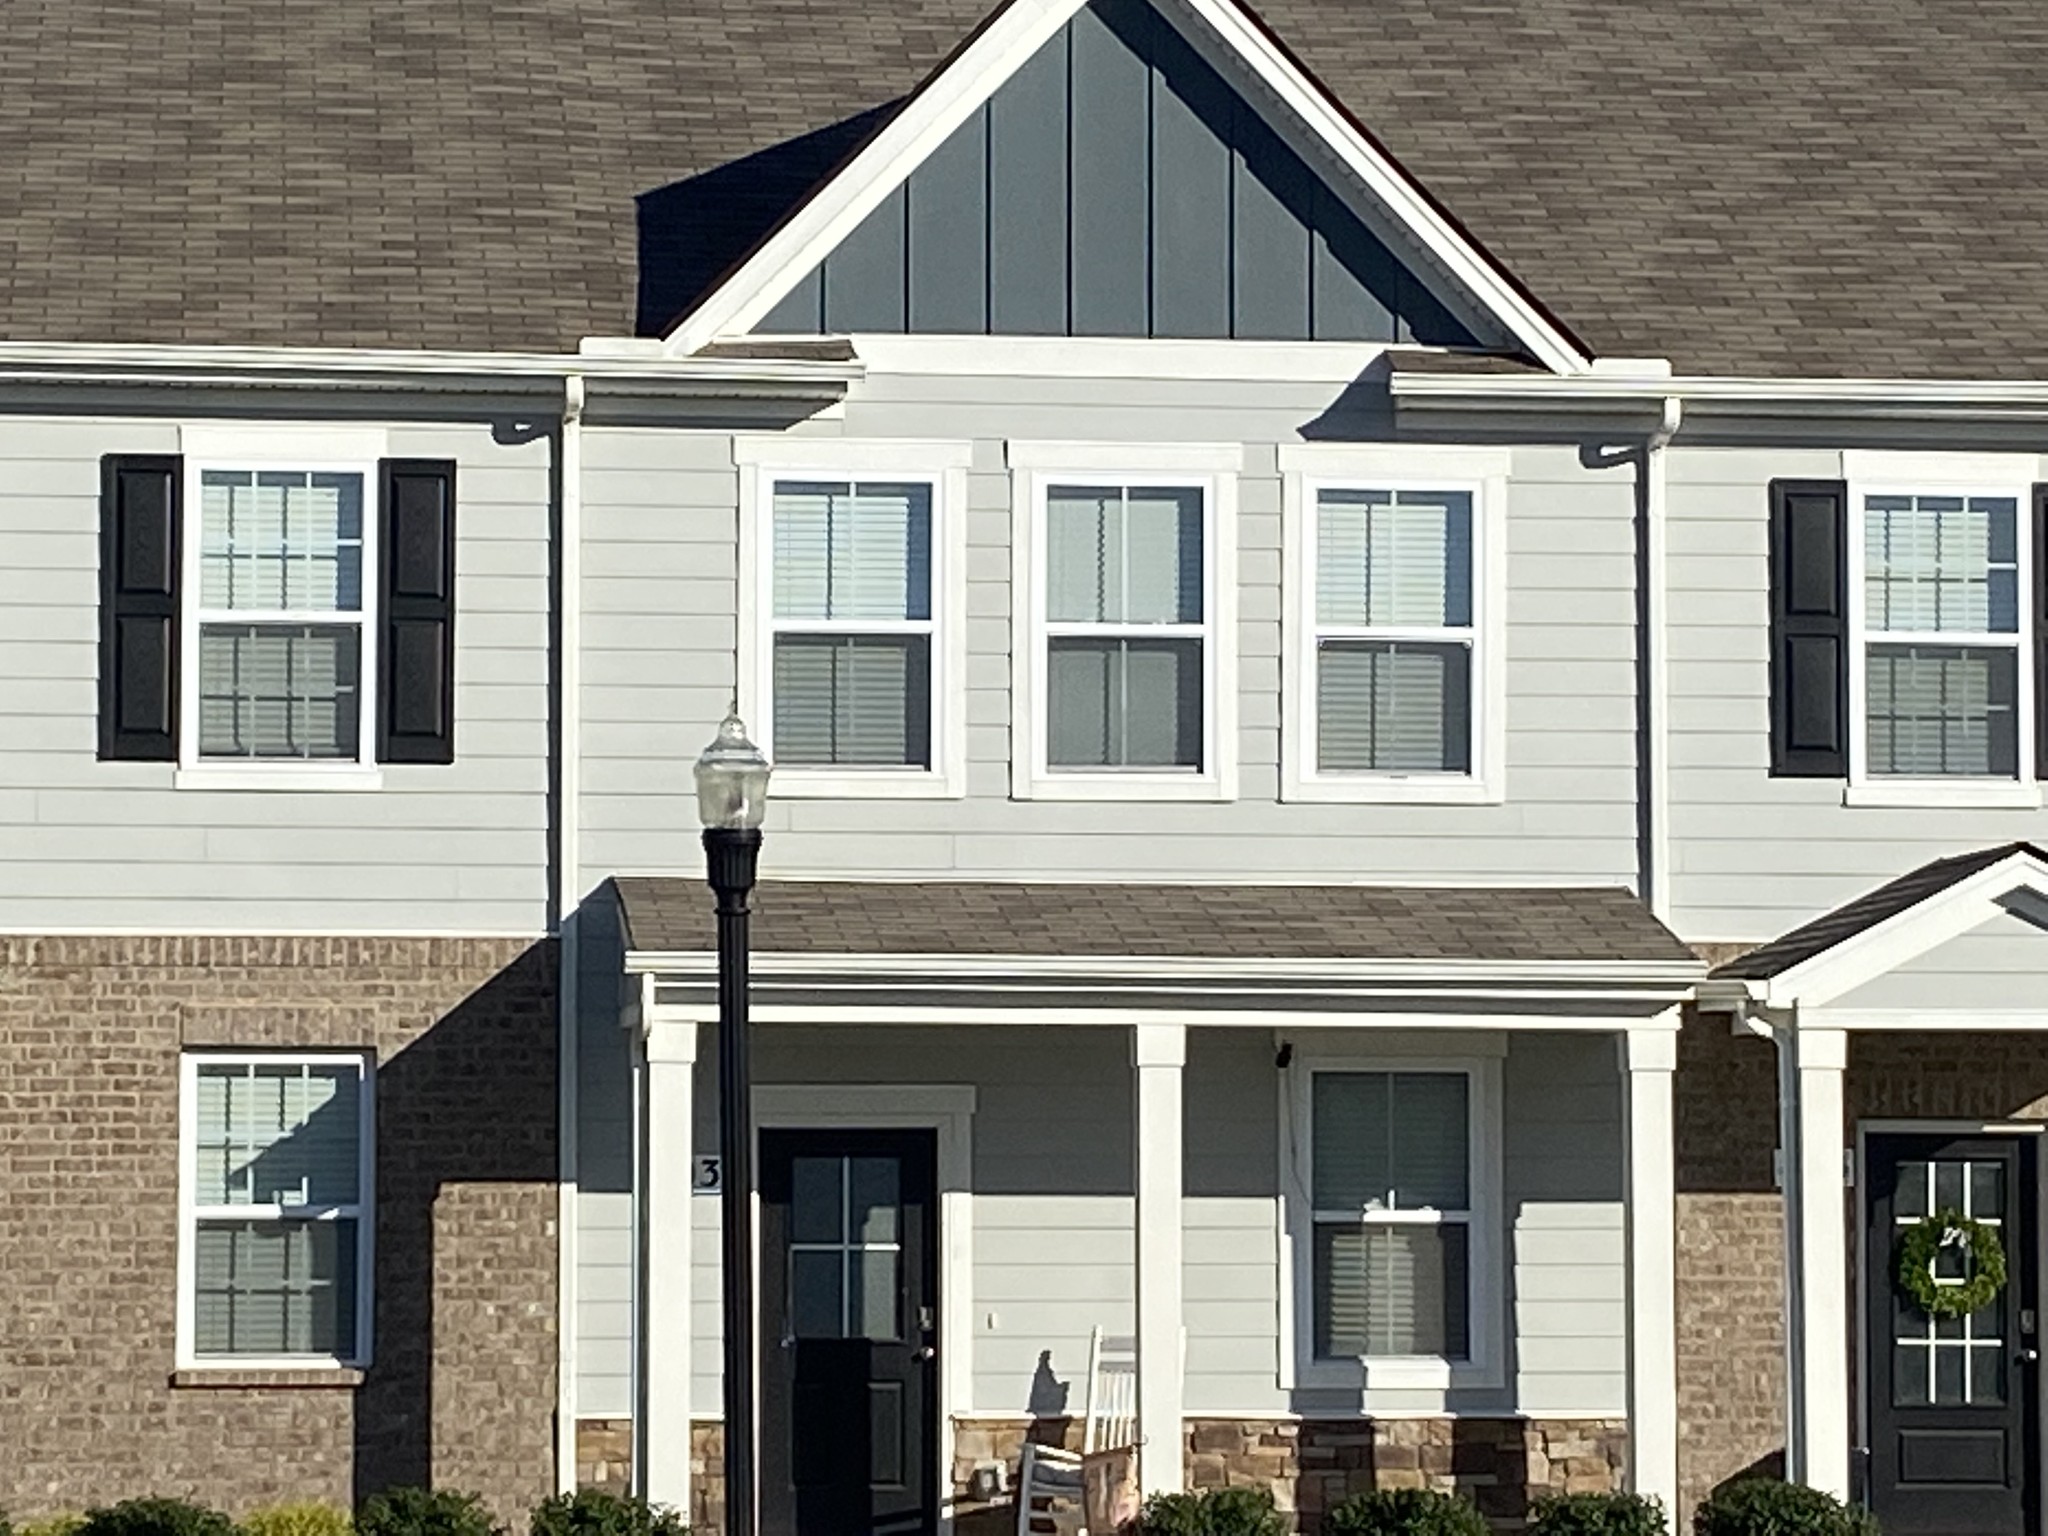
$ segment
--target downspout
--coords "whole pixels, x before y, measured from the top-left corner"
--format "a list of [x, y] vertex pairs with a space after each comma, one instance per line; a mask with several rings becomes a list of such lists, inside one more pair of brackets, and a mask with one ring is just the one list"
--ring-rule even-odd
[[1655, 918], [1668, 923], [1671, 909], [1670, 837], [1667, 497], [1666, 451], [1683, 423], [1683, 403], [1676, 395], [1664, 397], [1660, 422], [1644, 441], [1644, 633], [1647, 703], [1643, 744], [1644, 761], [1643, 854], [1648, 867], [1642, 894]]
[[556, 1453], [556, 1488], [563, 1493], [575, 1491], [577, 1458], [577, 1345], [576, 1322], [580, 1000], [580, 942], [575, 910], [579, 900], [580, 674], [582, 418], [585, 400], [585, 376], [573, 372], [565, 376], [557, 454], [559, 486], [557, 629], [557, 748], [554, 918], [558, 941], [558, 1271]]

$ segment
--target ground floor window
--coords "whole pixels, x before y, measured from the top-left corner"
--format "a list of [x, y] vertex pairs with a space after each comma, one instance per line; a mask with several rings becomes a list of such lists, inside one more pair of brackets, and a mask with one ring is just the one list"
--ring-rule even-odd
[[179, 1359], [186, 1364], [363, 1365], [369, 1354], [371, 1216], [374, 1178], [371, 1062], [360, 1054], [287, 1055], [188, 1053], [182, 1070]]

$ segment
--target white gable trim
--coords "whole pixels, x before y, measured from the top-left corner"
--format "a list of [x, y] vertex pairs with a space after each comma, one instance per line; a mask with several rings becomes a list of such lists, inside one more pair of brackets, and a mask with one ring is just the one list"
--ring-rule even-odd
[[[747, 334], [1082, 8], [1087, 0], [1010, 0], [851, 160], [675, 328], [665, 343], [669, 355], [690, 355], [716, 340]], [[1591, 361], [1392, 163], [1234, 0], [1180, 0], [1351, 171], [1441, 266], [1527, 350], [1555, 374], [1585, 374]]]
[[[2015, 913], [2038, 922], [2036, 902], [2048, 902], [2048, 864], [2024, 852], [2017, 852], [1766, 981], [1759, 1002], [1768, 1007], [1799, 1007], [1802, 1011], [1824, 1006], [2001, 915]], [[2017, 891], [2025, 894], [2020, 902], [2008, 905], [2001, 900]]]

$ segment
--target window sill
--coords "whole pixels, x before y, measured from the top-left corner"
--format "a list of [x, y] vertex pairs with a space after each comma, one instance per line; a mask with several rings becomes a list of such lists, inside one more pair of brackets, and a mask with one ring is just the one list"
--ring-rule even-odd
[[344, 767], [225, 764], [208, 763], [178, 768], [172, 781], [180, 790], [219, 790], [273, 792], [371, 792], [382, 788], [382, 771], [375, 766], [349, 765]]
[[926, 772], [910, 773], [877, 772], [872, 774], [833, 773], [777, 768], [771, 793], [779, 799], [960, 799], [965, 795], [962, 785], [944, 775]]
[[1850, 807], [1879, 807], [1921, 809], [2040, 809], [2043, 803], [2040, 784], [2008, 782], [1903, 780], [1895, 782], [1872, 781], [1845, 785], [1842, 803]]
[[1300, 1389], [1365, 1393], [1430, 1391], [1483, 1390], [1504, 1386], [1502, 1374], [1483, 1365], [1451, 1361], [1438, 1357], [1387, 1357], [1361, 1360], [1317, 1360], [1300, 1364], [1292, 1385]]
[[1497, 783], [1452, 775], [1434, 776], [1361, 776], [1357, 778], [1319, 777], [1289, 781], [1280, 798], [1291, 803], [1497, 805], [1505, 803], [1504, 788]]
[[308, 1366], [269, 1368], [221, 1365], [180, 1368], [172, 1373], [169, 1384], [176, 1389], [351, 1389], [362, 1386], [366, 1373], [362, 1368], [335, 1366]]
[[1014, 798], [1025, 800], [1064, 801], [1225, 802], [1235, 800], [1235, 786], [1211, 775], [1114, 774], [1089, 773], [1035, 775], [1015, 789]]

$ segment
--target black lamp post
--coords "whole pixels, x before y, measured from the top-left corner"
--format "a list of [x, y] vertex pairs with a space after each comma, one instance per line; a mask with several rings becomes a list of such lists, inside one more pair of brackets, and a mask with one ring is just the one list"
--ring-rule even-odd
[[748, 900], [755, 881], [770, 763], [748, 737], [735, 705], [694, 767], [710, 885], [715, 896], [718, 953], [720, 1149], [721, 1153], [724, 1457], [727, 1536], [757, 1536], [756, 1334], [753, 1209], [753, 1136], [748, 1038]]

